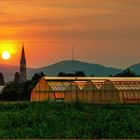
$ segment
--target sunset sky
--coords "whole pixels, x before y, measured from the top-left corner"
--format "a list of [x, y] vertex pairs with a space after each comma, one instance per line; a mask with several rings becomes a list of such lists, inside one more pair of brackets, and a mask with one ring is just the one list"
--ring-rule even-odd
[[103, 65], [121, 68], [125, 68], [130, 65], [140, 62], [140, 0], [0, 0], [0, 54], [3, 50], [8, 48], [11, 54], [10, 60], [2, 60], [0, 57], [0, 63], [18, 65], [20, 56], [21, 46], [24, 41], [26, 53], [28, 67], [39, 67], [48, 65], [59, 61], [71, 59], [71, 54], [72, 46], [74, 46], [74, 58], [77, 60], [93, 63], [103, 64]]

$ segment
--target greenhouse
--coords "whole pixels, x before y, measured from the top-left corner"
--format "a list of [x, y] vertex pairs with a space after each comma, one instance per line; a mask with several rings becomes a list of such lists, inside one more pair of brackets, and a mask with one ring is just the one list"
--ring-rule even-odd
[[31, 96], [31, 101], [39, 101], [60, 102], [72, 102], [79, 101], [85, 103], [106, 104], [139, 104], [140, 102], [140, 78], [127, 78], [129, 77], [124, 78], [104, 77], [42, 77], [32, 91]]

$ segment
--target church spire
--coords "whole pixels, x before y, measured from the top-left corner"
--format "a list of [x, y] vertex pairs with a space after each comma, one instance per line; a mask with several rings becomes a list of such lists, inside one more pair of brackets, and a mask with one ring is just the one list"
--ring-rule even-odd
[[26, 63], [25, 52], [24, 48], [24, 44], [23, 43], [22, 48], [21, 58], [20, 62], [22, 63]]
[[24, 44], [22, 46], [21, 58], [20, 61], [20, 82], [22, 82], [26, 81], [26, 59], [25, 55]]

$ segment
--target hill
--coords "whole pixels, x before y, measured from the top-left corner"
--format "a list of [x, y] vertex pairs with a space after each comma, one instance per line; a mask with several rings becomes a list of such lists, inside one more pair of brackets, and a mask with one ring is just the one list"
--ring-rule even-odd
[[6, 103], [4, 104], [0, 103], [0, 138], [3, 139], [139, 139], [140, 137], [139, 128], [140, 124], [139, 105], [100, 105], [82, 104], [78, 103], [68, 104], [63, 104], [57, 103], [51, 104], [46, 102], [32, 103], [25, 102], [21, 103], [11, 104]]
[[[48, 76], [57, 76], [59, 72], [63, 72], [62, 71], [66, 73], [74, 73], [76, 71], [84, 71], [87, 77], [88, 76], [94, 75], [95, 76], [105, 76], [114, 75], [122, 71], [121, 69], [114, 68], [110, 67], [102, 66], [104, 65], [94, 64], [89, 63], [73, 60], [75, 61], [68, 60], [67, 61], [63, 61], [47, 66], [35, 69], [32, 68], [28, 68], [27, 71], [28, 79], [29, 79], [33, 76], [35, 72], [43, 72]], [[0, 72], [4, 73], [5, 81], [10, 81], [14, 79], [14, 73], [18, 71], [19, 71], [19, 67], [17, 66], [8, 65], [0, 64]], [[132, 71], [136, 72], [136, 74], [140, 75], [140, 63], [138, 64], [136, 64], [129, 67]]]
[[[2, 72], [4, 76], [5, 81], [7, 82], [8, 81], [12, 81], [14, 78], [15, 71], [16, 72], [20, 71], [19, 70], [19, 66], [11, 65], [0, 64], [0, 72]], [[28, 74], [31, 75], [34, 73], [34, 69], [28, 68], [27, 71]]]
[[[88, 76], [94, 75], [97, 76], [107, 76], [116, 74], [120, 72], [122, 70], [120, 69], [112, 68], [103, 66], [98, 64], [92, 64], [84, 62], [76, 61], [63, 61], [47, 66], [35, 69], [29, 68], [27, 70], [28, 79], [29, 79], [33, 76], [35, 72], [44, 72], [46, 75], [51, 76], [57, 76], [59, 72], [63, 72], [62, 71], [66, 73], [74, 73], [76, 71], [84, 71], [84, 73]], [[18, 66], [8, 65], [0, 64], [0, 73], [1, 71], [4, 75], [5, 81], [10, 81], [14, 79], [14, 76], [15, 72], [19, 71], [19, 67]]]
[[53, 76], [57, 76], [59, 72], [72, 73], [74, 73], [76, 71], [85, 71], [83, 72], [87, 75], [86, 76], [96, 75], [94, 76], [107, 76], [116, 74], [122, 71], [121, 69], [107, 67], [97, 64], [92, 64], [84, 62], [77, 61], [73, 61], [69, 60], [67, 61], [63, 61], [53, 64], [49, 66], [43, 67], [36, 70], [36, 71], [40, 71], [41, 73], [41, 71], [48, 75]]
[[128, 68], [133, 71], [138, 75], [140, 75], [140, 63], [133, 65]]

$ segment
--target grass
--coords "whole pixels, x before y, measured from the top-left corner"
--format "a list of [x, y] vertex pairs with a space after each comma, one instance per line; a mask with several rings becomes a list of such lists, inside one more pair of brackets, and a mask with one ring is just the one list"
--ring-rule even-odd
[[64, 104], [58, 103], [50, 104], [46, 102], [35, 103], [23, 102], [25, 103], [7, 104], [0, 104], [0, 137], [5, 139], [9, 138], [13, 139], [17, 138], [20, 139], [24, 139], [26, 138], [31, 139], [31, 138], [35, 139], [39, 138], [40, 139], [44, 138], [45, 139], [52, 139], [56, 138], [61, 139], [61, 138], [70, 139], [77, 139], [75, 138], [84, 139], [100, 139], [104, 138], [109, 139], [107, 138], [116, 139], [140, 139], [140, 105], [96, 105], [75, 103], [69, 104]]

